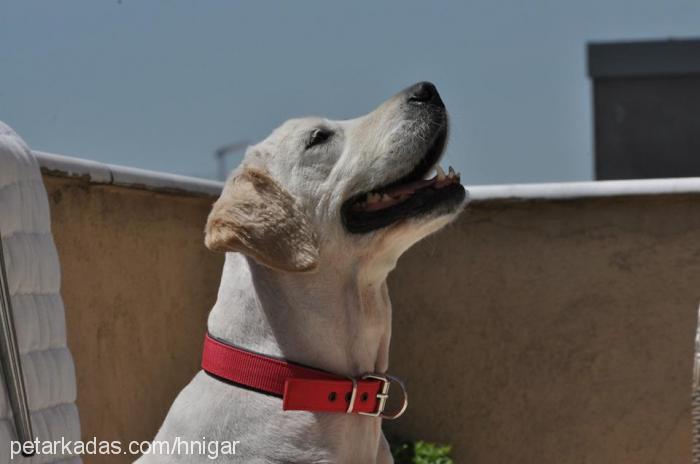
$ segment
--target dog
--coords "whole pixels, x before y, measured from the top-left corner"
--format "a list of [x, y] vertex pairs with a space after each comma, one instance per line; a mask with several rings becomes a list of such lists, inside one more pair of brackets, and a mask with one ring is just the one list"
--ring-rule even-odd
[[[289, 120], [262, 142], [249, 148], [240, 166], [233, 171], [211, 211], [205, 229], [205, 244], [209, 249], [226, 254], [217, 300], [207, 320], [210, 338], [277, 359], [282, 359], [356, 380], [369, 373], [385, 374], [388, 370], [392, 312], [386, 280], [401, 255], [416, 242], [452, 222], [467, 202], [467, 192], [452, 169], [446, 175], [438, 163], [448, 140], [448, 115], [435, 85], [423, 81], [400, 92], [366, 115], [352, 120], [334, 121], [315, 117]], [[394, 461], [381, 428], [383, 418], [356, 414], [283, 411], [281, 398], [225, 381], [201, 370], [177, 397], [153, 442], [195, 441], [236, 442], [235, 453], [216, 456], [223, 461], [254, 463], [390, 463]], [[138, 462], [206, 462], [211, 459], [203, 454], [158, 454], [154, 452], [142, 456]]]

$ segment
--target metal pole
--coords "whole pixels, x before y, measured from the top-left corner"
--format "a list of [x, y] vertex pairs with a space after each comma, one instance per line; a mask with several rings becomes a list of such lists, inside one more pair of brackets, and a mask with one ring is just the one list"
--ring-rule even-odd
[[692, 452], [693, 460], [693, 464], [700, 464], [700, 309], [698, 315], [698, 325], [696, 330], [695, 347], [694, 360], [693, 377], [692, 400], [692, 412], [693, 438], [693, 448]]
[[215, 150], [214, 155], [217, 160], [218, 164], [218, 174], [219, 180], [226, 180], [227, 176], [226, 162], [225, 160], [226, 156], [232, 153], [243, 150], [250, 144], [246, 141], [241, 141], [233, 143], [222, 146]]
[[[14, 420], [18, 440], [23, 444], [32, 441], [34, 437], [32, 427], [19, 351], [17, 343], [12, 307], [4, 256], [1, 233], [0, 236], [0, 359]], [[32, 456], [33, 452], [27, 455]]]

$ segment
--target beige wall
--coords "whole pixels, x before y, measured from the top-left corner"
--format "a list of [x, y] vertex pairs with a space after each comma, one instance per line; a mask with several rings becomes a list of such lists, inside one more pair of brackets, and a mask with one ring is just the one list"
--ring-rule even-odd
[[[88, 183], [79, 179], [67, 179], [45, 176], [52, 216], [52, 227], [62, 268], [62, 291], [66, 312], [69, 345], [75, 360], [78, 389], [78, 405], [84, 439], [131, 441], [152, 439], [168, 408], [178, 392], [198, 368], [207, 314], [214, 301], [223, 259], [203, 247], [203, 223], [213, 200]], [[128, 456], [87, 458], [85, 462], [131, 462]]]
[[690, 463], [689, 403], [696, 310], [700, 295], [700, 197], [578, 200], [566, 202], [486, 203], [474, 205], [456, 225], [416, 248], [402, 259], [391, 281], [395, 311], [392, 369], [408, 380], [412, 403], [406, 418], [389, 425], [389, 429], [409, 436], [453, 442], [459, 463], [617, 464]]
[[[492, 201], [474, 203], [456, 224], [407, 253], [390, 279], [395, 315], [391, 371], [407, 380], [412, 403], [406, 416], [386, 427], [391, 432], [408, 437], [453, 443], [459, 464], [562, 463], [621, 464], [683, 463], [690, 462], [689, 393], [696, 309], [700, 296], [700, 196], [678, 196], [518, 202]], [[202, 247], [202, 227], [212, 198], [196, 198], [117, 187], [88, 184], [81, 180], [46, 177], [52, 208], [54, 233], [63, 269], [63, 293], [67, 312], [69, 343], [76, 361], [83, 436], [126, 440], [151, 438], [175, 395], [197, 368], [206, 314], [214, 299], [222, 259]]]

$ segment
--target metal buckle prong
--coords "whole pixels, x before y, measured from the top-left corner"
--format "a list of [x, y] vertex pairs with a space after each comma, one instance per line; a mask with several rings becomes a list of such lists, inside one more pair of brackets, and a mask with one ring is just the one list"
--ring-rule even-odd
[[355, 378], [349, 377], [348, 377], [352, 382], [352, 390], [350, 399], [348, 407], [346, 411], [347, 414], [351, 414], [353, 411], [356, 398], [357, 394], [357, 382]]

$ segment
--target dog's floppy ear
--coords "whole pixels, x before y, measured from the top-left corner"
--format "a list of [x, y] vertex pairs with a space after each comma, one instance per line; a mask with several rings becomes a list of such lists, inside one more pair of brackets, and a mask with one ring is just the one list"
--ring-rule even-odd
[[317, 238], [306, 215], [296, 204], [293, 197], [264, 171], [254, 167], [244, 167], [228, 180], [219, 199], [215, 202], [207, 220], [205, 242], [206, 246], [213, 251], [238, 251], [246, 254], [263, 264], [274, 269], [296, 272], [313, 270], [318, 264], [319, 254]]

